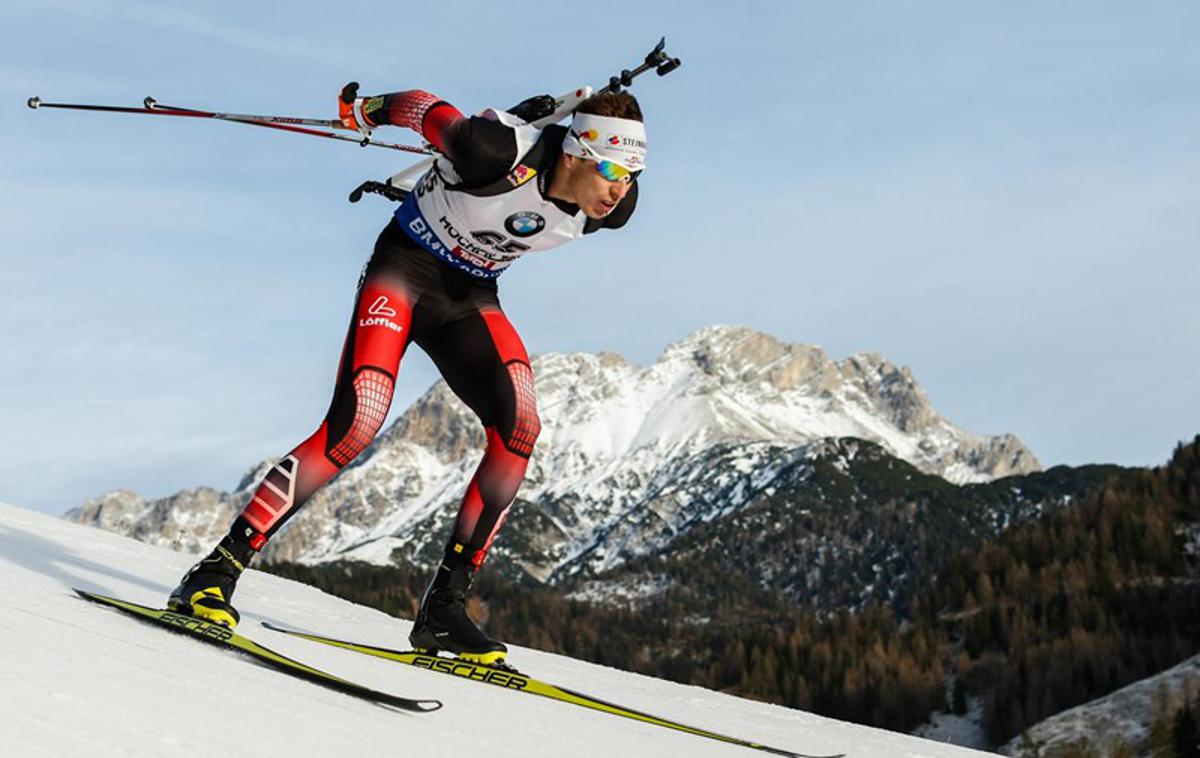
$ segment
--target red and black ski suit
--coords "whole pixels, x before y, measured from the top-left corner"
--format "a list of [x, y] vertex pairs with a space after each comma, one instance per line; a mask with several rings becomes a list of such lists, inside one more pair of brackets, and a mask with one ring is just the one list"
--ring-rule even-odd
[[[413, 240], [395, 219], [382, 232], [363, 271], [328, 413], [316, 432], [284, 456], [268, 473], [231, 529], [231, 537], [258, 550], [316, 491], [365, 449], [383, 425], [390, 406], [400, 361], [410, 343], [415, 342], [430, 356], [453, 392], [478, 415], [486, 433], [486, 451], [464, 495], [446, 555], [480, 567], [517, 493], [540, 430], [532, 372], [525, 346], [500, 306], [495, 278], [481, 278], [441, 260]], [[376, 101], [373, 122], [414, 128], [451, 161], [464, 187], [490, 187], [502, 181], [521, 157], [512, 127], [480, 117], [464, 118], [456, 108], [420, 90], [393, 94]], [[535, 160], [544, 198], [561, 146], [562, 127], [552, 127]], [[585, 231], [622, 226], [633, 210], [637, 193], [631, 191], [613, 213], [602, 221], [589, 220]], [[552, 201], [565, 212], [581, 210], [560, 201]]]

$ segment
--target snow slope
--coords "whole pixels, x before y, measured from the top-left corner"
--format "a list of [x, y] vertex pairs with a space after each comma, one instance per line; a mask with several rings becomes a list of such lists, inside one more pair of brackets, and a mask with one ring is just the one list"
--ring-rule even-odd
[[[1187, 659], [1168, 670], [1129, 685], [1105, 696], [1062, 712], [1032, 726], [1026, 732], [1041, 756], [1071, 744], [1090, 744], [1103, 753], [1107, 747], [1119, 739], [1133, 745], [1142, 744], [1149, 737], [1150, 725], [1154, 722], [1160, 699], [1166, 700], [1169, 713], [1174, 713], [1200, 686], [1200, 654]], [[1020, 748], [1021, 737], [1016, 737], [1000, 749], [1004, 755], [1025, 757]]]
[[[410, 623], [335, 598], [307, 586], [251, 570], [239, 586], [241, 632], [283, 653], [366, 685], [396, 694], [443, 700], [445, 708], [430, 714], [397, 713], [258, 666], [230, 653], [155, 628], [74, 597], [74, 586], [157, 606], [194, 557], [0, 503], [0, 743], [6, 756], [153, 756], [204, 753], [303, 756], [431, 756], [475, 754], [500, 757], [573, 756], [749, 756], [765, 754], [534, 697], [397, 665], [271, 633], [257, 623], [265, 619], [384, 645], [404, 647]], [[931, 758], [985, 754], [606, 668], [528, 649], [513, 648], [510, 660], [534, 676], [675, 720], [785, 748], [814, 753], [846, 752], [854, 758]], [[218, 742], [216, 748], [202, 749], [204, 738]]]

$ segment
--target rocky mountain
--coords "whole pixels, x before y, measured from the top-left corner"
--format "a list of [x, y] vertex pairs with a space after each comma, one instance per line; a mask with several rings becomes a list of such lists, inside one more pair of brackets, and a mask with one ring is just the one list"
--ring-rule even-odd
[[[845, 438], [867, 441], [871, 449], [951, 486], [981, 483], [1041, 469], [1033, 454], [1012, 435], [976, 436], [940, 417], [909, 371], [871, 352], [833, 361], [820, 347], [786, 343], [743, 327], [713, 326], [670, 345], [652, 366], [639, 367], [614, 354], [547, 354], [533, 360], [543, 431], [513, 513], [494, 550], [538, 582], [597, 574], [658, 551], [701, 527], [800, 485], [818, 462], [854, 458]], [[314, 563], [338, 559], [429, 564], [440, 552], [460, 497], [482, 454], [483, 433], [470, 413], [440, 381], [384, 432], [358, 460], [322, 489], [267, 547], [267, 559]], [[189, 552], [208, 550], [247, 500], [270, 462], [263, 462], [230, 494], [202, 487], [150, 502], [127, 490], [106, 494], [67, 514], [69, 518]]]

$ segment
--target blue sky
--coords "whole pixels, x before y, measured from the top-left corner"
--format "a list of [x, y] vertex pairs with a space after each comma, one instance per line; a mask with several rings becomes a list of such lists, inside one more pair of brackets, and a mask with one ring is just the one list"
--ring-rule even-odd
[[[644, 78], [635, 88], [647, 114], [650, 153], [637, 214], [629, 227], [521, 261], [500, 280], [503, 303], [532, 352], [612, 350], [649, 364], [668, 343], [708, 323], [742, 323], [789, 341], [820, 344], [836, 357], [872, 350], [911, 368], [939, 411], [972, 432], [1017, 434], [1045, 463], [1161, 464], [1177, 441], [1199, 433], [1200, 219], [1200, 5], [1188, 2], [940, 2], [669, 4], [592, 8], [561, 3], [290, 3], [276, 7], [78, 0], [9, 3], [0, 51], [0, 257], [0, 408], [5, 430], [0, 467], [0, 499], [56, 513], [118, 486], [156, 497], [202, 483], [228, 489], [258, 460], [281, 454], [316, 428], [325, 410], [359, 270], [391, 207], [375, 197], [350, 206], [344, 196], [364, 178], [383, 178], [406, 164], [399, 154], [220, 123], [26, 109], [25, 98], [137, 105], [146, 94], [170, 104], [235, 111], [331, 117], [340, 85], [354, 78], [368, 94], [421, 86], [470, 111], [592, 83], [636, 62], [661, 34], [685, 65], [666, 79]], [[416, 349], [405, 358], [392, 417], [434, 381], [434, 368]]]

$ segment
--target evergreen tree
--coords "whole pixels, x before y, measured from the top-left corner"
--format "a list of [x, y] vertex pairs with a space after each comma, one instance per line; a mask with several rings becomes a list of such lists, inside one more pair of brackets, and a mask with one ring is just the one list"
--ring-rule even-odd
[[1176, 758], [1200, 758], [1200, 726], [1197, 722], [1197, 715], [1195, 709], [1189, 701], [1176, 714], [1172, 729], [1172, 744], [1174, 748]]

